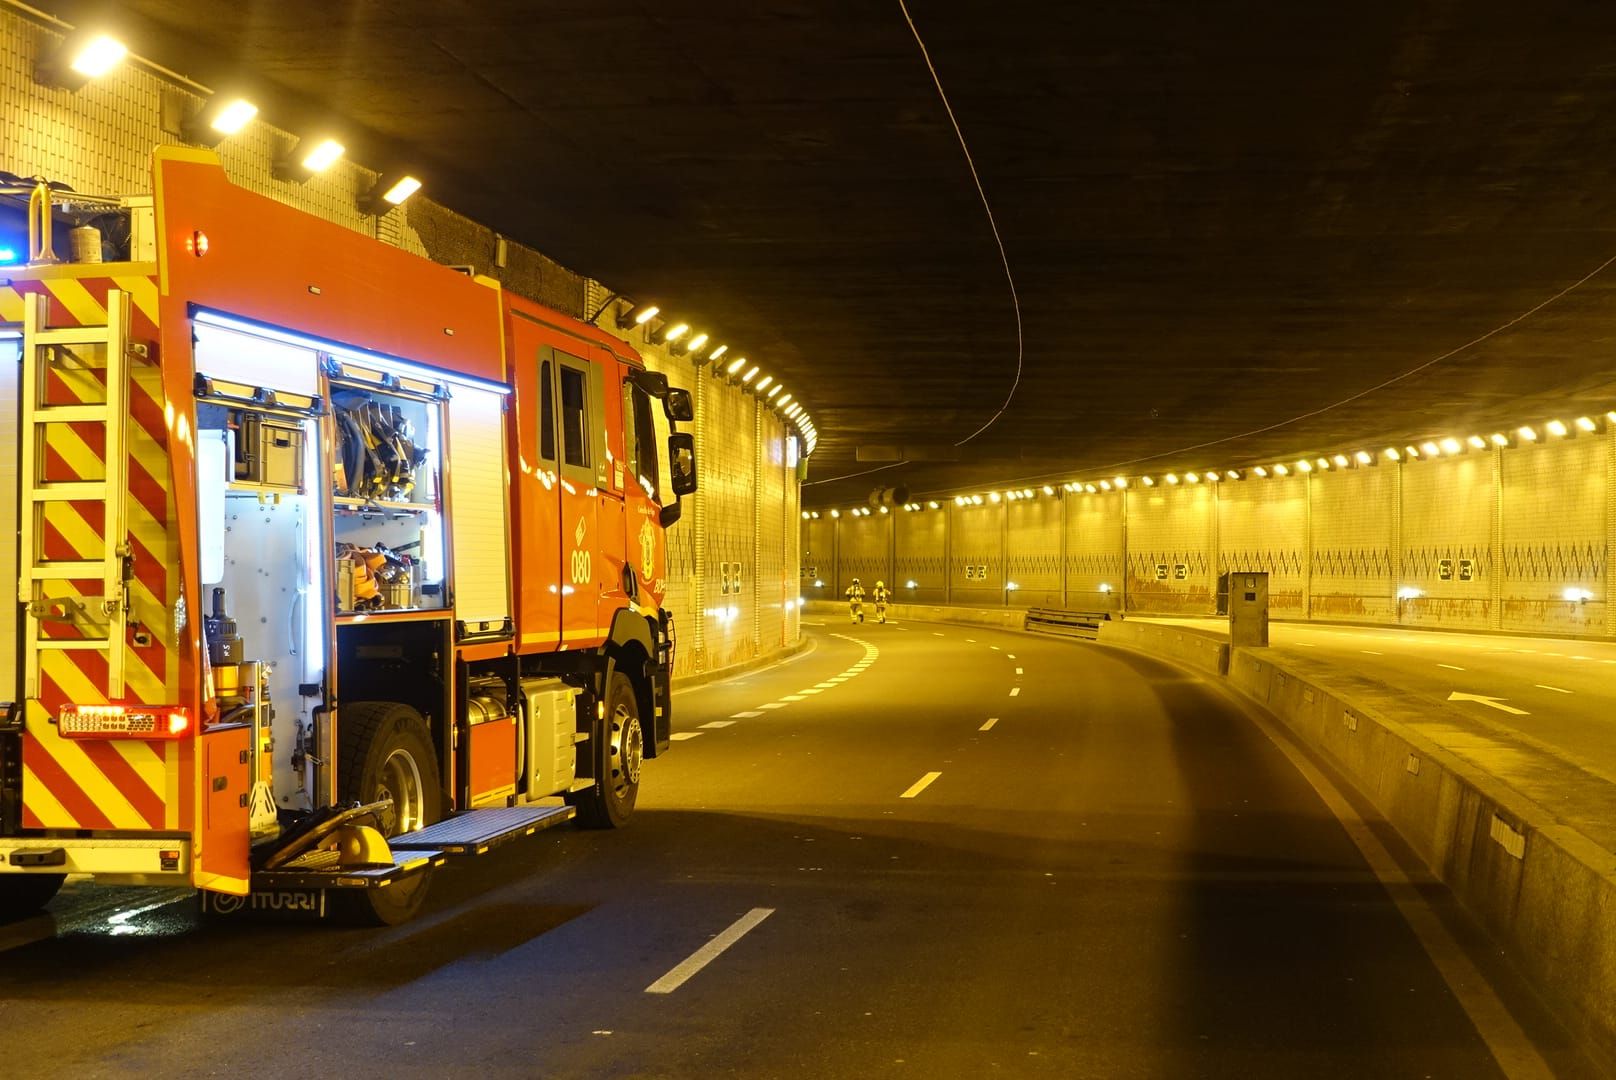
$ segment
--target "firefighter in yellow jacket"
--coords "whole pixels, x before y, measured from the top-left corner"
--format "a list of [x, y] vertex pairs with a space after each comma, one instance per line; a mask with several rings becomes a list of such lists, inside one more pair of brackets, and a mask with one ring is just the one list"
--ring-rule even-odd
[[878, 623], [885, 623], [887, 607], [890, 596], [889, 591], [882, 580], [877, 580], [871, 594], [874, 602]]
[[865, 591], [862, 586], [859, 578], [854, 577], [845, 594], [849, 602], [850, 610], [850, 621], [854, 623], [863, 623], [863, 613], [862, 606], [865, 595]]

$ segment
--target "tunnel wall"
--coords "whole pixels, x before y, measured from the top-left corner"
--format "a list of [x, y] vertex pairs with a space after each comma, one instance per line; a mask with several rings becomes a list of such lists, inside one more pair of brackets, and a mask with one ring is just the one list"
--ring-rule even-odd
[[[700, 487], [669, 534], [669, 605], [677, 626], [676, 675], [685, 676], [739, 664], [795, 644], [798, 638], [799, 483], [795, 448], [775, 414], [744, 389], [650, 342], [647, 328], [623, 332], [651, 366], [694, 392]], [[181, 141], [164, 127], [164, 105], [190, 110], [202, 100], [183, 84], [131, 62], [75, 92], [41, 86], [31, 78], [39, 54], [59, 42], [60, 34], [9, 9], [0, 9], [0, 170], [26, 177], [41, 176], [84, 192], [119, 195], [150, 195], [152, 147]], [[360, 212], [358, 200], [375, 182], [378, 174], [346, 159], [304, 184], [277, 181], [271, 175], [271, 162], [293, 136], [266, 123], [255, 122], [217, 147], [224, 166], [234, 184], [443, 264], [470, 266], [511, 290], [584, 320], [605, 308], [613, 293], [606, 287], [421, 195], [378, 218]], [[616, 323], [609, 310], [598, 323], [612, 333]], [[666, 306], [677, 299], [678, 281], [671, 281]]]
[[[1271, 614], [1286, 618], [1605, 637], [1616, 636], [1616, 605], [1609, 604], [1607, 565], [1616, 526], [1616, 435], [1606, 431], [1440, 458], [1218, 483], [1130, 485], [1125, 491], [1047, 495], [965, 507], [943, 500], [938, 508], [834, 520], [825, 515], [803, 523], [826, 554], [855, 534], [859, 575], [887, 578], [900, 602], [1007, 607], [1049, 606], [1138, 613], [1205, 614], [1215, 610], [1217, 577], [1228, 570], [1264, 570], [1270, 574]], [[804, 596], [830, 598], [809, 581]], [[1566, 590], [1586, 590], [1588, 600], [1567, 599]], [[836, 572], [821, 559], [821, 579]]]

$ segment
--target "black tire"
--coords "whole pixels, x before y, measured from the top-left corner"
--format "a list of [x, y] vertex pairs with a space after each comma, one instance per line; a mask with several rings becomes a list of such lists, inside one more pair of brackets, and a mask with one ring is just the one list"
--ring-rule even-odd
[[[340, 712], [339, 789], [341, 801], [368, 803], [386, 797], [395, 798], [395, 809], [378, 822], [385, 837], [391, 837], [435, 823], [442, 816], [442, 794], [436, 757], [424, 719], [413, 707], [394, 702], [363, 702], [343, 706]], [[432, 871], [424, 870], [386, 887], [361, 890], [333, 890], [330, 895], [335, 913], [352, 921], [376, 925], [397, 925], [411, 919], [423, 905]]]
[[595, 781], [590, 788], [566, 795], [566, 801], [577, 809], [577, 823], [584, 828], [601, 829], [622, 827], [631, 818], [637, 798], [644, 742], [638, 699], [631, 681], [624, 673], [613, 670], [609, 676], [604, 720], [597, 722], [589, 740], [585, 744], [592, 758]]
[[7, 874], [0, 876], [0, 922], [10, 922], [38, 913], [59, 891], [65, 880], [65, 874]]

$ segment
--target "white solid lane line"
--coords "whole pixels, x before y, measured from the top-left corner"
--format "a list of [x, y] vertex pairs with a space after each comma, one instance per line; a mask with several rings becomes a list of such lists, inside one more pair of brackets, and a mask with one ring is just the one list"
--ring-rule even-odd
[[752, 909], [645, 989], [646, 993], [669, 994], [682, 985], [772, 914], [775, 908], [760, 908]]
[[804, 700], [806, 699], [800, 695], [783, 695], [780, 700], [784, 702], [794, 702]]
[[1546, 1080], [1554, 1074], [1488, 982], [1420, 892], [1369, 826], [1331, 781], [1271, 721], [1252, 710], [1246, 714], [1311, 785], [1341, 824], [1408, 924], [1493, 1055], [1506, 1077], [1512, 1080]]
[[830, 681], [826, 681], [815, 685], [815, 688], [820, 689], [826, 689], [831, 688], [837, 683]]
[[674, 732], [670, 736], [671, 741], [683, 741], [695, 738], [703, 733], [699, 731], [689, 731], [685, 732]]
[[1436, 666], [1440, 668], [1457, 671], [1464, 671], [1468, 669], [1460, 666], [1443, 663], [1438, 663]]
[[1533, 684], [1539, 688], [1568, 695], [1574, 693], [1572, 691], [1557, 687], [1544, 684]]
[[733, 720], [715, 720], [699, 725], [704, 729], [720, 729], [732, 726], [737, 722]]
[[753, 718], [764, 714], [759, 710], [749, 710], [732, 714], [733, 718], [738, 719]]
[[1374, 655], [1379, 656], [1384, 655], [1384, 653], [1371, 650], [1360, 650], [1360, 652], [1369, 655]]
[[940, 632], [934, 632], [933, 635], [934, 636], [942, 637], [946, 635]]
[[782, 701], [763, 704], [759, 706], [759, 710], [775, 710], [787, 707], [788, 703]]
[[1017, 667], [1015, 670], [1015, 672], [1018, 676], [1023, 674], [1023, 668]]
[[939, 772], [929, 772], [898, 797], [905, 799], [911, 799], [916, 797], [942, 774]]
[[994, 717], [987, 720], [979, 727], [979, 731], [989, 731], [996, 725], [998, 718]]
[[1009, 692], [1009, 696], [1014, 697], [1019, 695], [1020, 691], [1020, 687], [1013, 687]]

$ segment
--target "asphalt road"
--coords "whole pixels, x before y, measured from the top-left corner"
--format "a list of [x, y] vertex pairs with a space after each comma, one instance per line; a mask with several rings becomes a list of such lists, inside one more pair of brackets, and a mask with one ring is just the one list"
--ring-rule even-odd
[[[1141, 656], [1076, 642], [949, 626], [809, 626], [815, 648], [780, 666], [678, 695], [675, 752], [648, 765], [637, 818], [617, 834], [555, 830], [440, 874], [421, 919], [390, 931], [197, 921], [188, 898], [123, 889], [69, 888], [47, 917], [0, 930], [0, 1028], [7, 1076], [313, 1075], [748, 1078], [984, 1077], [1528, 1077], [1534, 1050], [1564, 1076], [1586, 1069], [1436, 886], [1387, 886], [1300, 768], [1238, 707], [1199, 681]], [[1450, 986], [1456, 958], [1480, 968], [1458, 993]], [[1445, 934], [1411, 930], [1410, 904]], [[1473, 1004], [1494, 993], [1508, 1023]], [[1374, 826], [1366, 830], [1407, 862], [1396, 841]]]

